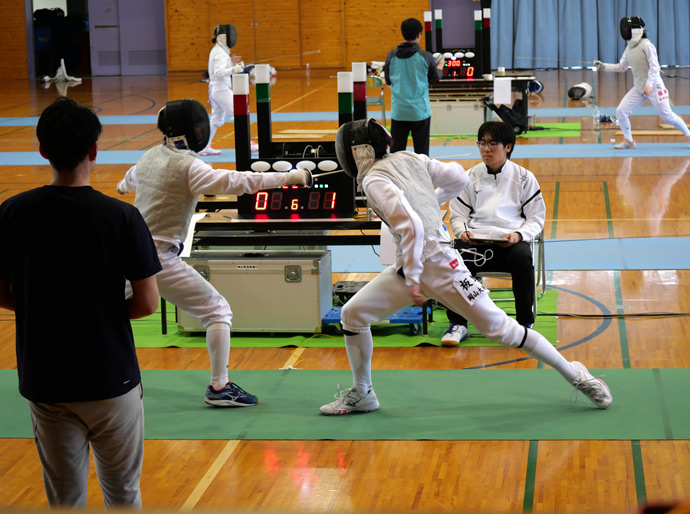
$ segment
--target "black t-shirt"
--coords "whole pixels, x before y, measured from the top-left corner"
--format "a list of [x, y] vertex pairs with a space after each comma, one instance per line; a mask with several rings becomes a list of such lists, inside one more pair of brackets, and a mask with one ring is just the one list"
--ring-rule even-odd
[[12, 197], [0, 205], [0, 278], [9, 280], [16, 312], [16, 344], [20, 394], [33, 401], [46, 403], [100, 400], [122, 395], [140, 383], [140, 374], [125, 296], [125, 280], [140, 280], [156, 274], [161, 268], [150, 233], [138, 210], [132, 206], [96, 191], [90, 187], [43, 186]]

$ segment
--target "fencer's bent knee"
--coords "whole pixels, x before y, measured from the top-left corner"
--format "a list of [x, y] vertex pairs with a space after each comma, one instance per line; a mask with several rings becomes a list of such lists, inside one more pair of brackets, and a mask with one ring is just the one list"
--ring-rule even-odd
[[369, 321], [365, 319], [361, 310], [356, 308], [356, 304], [351, 301], [344, 305], [341, 311], [341, 323], [344, 330], [354, 333], [360, 333], [366, 331], [369, 326]]

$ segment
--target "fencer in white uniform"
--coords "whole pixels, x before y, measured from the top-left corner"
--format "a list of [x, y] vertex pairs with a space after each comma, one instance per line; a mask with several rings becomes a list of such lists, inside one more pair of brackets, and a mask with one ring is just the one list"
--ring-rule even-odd
[[354, 295], [342, 308], [341, 317], [346, 349], [353, 375], [353, 386], [336, 394], [336, 400], [319, 408], [322, 414], [334, 415], [375, 411], [380, 405], [373, 388], [371, 374], [373, 340], [370, 326], [412, 303], [422, 306], [429, 297], [460, 313], [488, 338], [503, 345], [515, 347], [555, 368], [565, 379], [583, 393], [599, 408], [605, 409], [613, 402], [608, 387], [600, 380], [593, 377], [582, 363], [568, 361], [539, 333], [520, 325], [494, 304], [483, 285], [473, 278], [463, 263], [462, 257], [452, 246], [448, 232], [443, 223], [440, 205], [459, 195], [468, 182], [466, 171], [456, 162], [445, 163], [417, 154], [405, 151], [389, 154], [390, 134], [374, 119], [344, 123], [338, 130], [336, 137], [336, 149], [338, 160], [345, 172], [356, 178], [374, 211], [391, 232], [396, 245], [396, 263], [386, 269]]
[[161, 297], [201, 320], [206, 330], [206, 341], [211, 363], [211, 380], [206, 392], [205, 403], [219, 407], [255, 405], [258, 399], [228, 380], [228, 368], [232, 312], [226, 299], [205, 279], [179, 257], [200, 194], [236, 194], [253, 193], [261, 190], [301, 184], [311, 184], [311, 174], [302, 169], [283, 173], [260, 173], [215, 169], [198, 158], [197, 152], [206, 146], [209, 133], [209, 122], [205, 107], [195, 100], [186, 99], [168, 102], [158, 114], [158, 127], [165, 136], [164, 143], [148, 150], [117, 185], [119, 194], [136, 191], [134, 206], [139, 209], [151, 232], [163, 270], [156, 276]]
[[216, 132], [225, 122], [226, 115], [232, 122], [234, 118], [233, 94], [231, 80], [232, 73], [241, 73], [245, 67], [239, 56], [231, 56], [230, 50], [237, 43], [237, 33], [234, 25], [225, 24], [214, 27], [214, 46], [209, 55], [208, 67], [209, 81], [209, 100], [212, 108], [211, 121], [211, 130], [207, 146], [198, 153], [202, 155], [218, 155], [222, 152], [210, 146]]
[[594, 64], [600, 69], [604, 71], [624, 72], [631, 68], [633, 74], [634, 86], [623, 98], [617, 108], [616, 117], [626, 140], [614, 146], [618, 149], [631, 149], [637, 147], [632, 135], [629, 115], [648, 99], [656, 110], [663, 121], [680, 130], [687, 139], [690, 147], [690, 131], [684, 121], [671, 110], [668, 91], [660, 75], [660, 68], [656, 48], [649, 40], [644, 29], [644, 21], [639, 17], [622, 17], [620, 24], [621, 35], [628, 43], [619, 63], [611, 64], [595, 60]]

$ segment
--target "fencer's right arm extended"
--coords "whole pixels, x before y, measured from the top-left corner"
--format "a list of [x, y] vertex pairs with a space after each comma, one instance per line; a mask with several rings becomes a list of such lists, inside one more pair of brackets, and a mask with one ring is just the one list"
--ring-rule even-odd
[[123, 195], [129, 192], [136, 191], [137, 183], [136, 166], [132, 166], [126, 173], [123, 179], [118, 183], [116, 188], [118, 192]]
[[596, 59], [593, 63], [599, 70], [613, 72], [623, 72], [627, 71], [630, 67], [627, 57], [627, 52], [624, 52], [619, 63], [615, 64], [608, 63], [604, 63]]
[[234, 194], [239, 195], [247, 193], [254, 193], [261, 190], [276, 188], [289, 185], [307, 185], [309, 180], [309, 172], [302, 170], [294, 170], [286, 173], [274, 172], [253, 172], [216, 169], [197, 158], [192, 164], [189, 171], [189, 189], [194, 194]]

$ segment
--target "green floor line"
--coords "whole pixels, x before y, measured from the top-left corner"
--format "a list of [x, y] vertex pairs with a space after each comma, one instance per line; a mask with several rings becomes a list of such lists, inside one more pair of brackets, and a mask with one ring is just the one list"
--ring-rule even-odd
[[[624, 369], [628, 369], [631, 367], [628, 341], [626, 320], [625, 317], [619, 317], [617, 320], [621, 350], [622, 365]], [[620, 271], [616, 270], [613, 273], [614, 287], [616, 302], [616, 312], [619, 314], [624, 314], [624, 309], [621, 284], [620, 279]]]
[[664, 428], [666, 439], [673, 439], [673, 432], [670, 420], [670, 416], [664, 394], [664, 389], [658, 368], [653, 370], [656, 388], [658, 394], [659, 402]]
[[607, 181], [603, 181], [603, 192], [605, 201], [606, 217], [607, 221], [608, 233], [609, 238], [615, 238], [614, 233], [613, 226], [611, 209], [610, 200], [608, 189], [608, 185]]
[[560, 185], [560, 181], [555, 183], [554, 199], [554, 203], [552, 215], [551, 232], [550, 238], [555, 240], [557, 232], [558, 213], [559, 205]]
[[523, 502], [523, 512], [527, 513], [531, 513], [533, 510], [537, 463], [538, 451], [538, 441], [530, 440], [529, 445], [526, 474], [525, 479], [525, 486]]
[[646, 504], [647, 500], [643, 461], [641, 453], [640, 440], [631, 440], [631, 445], [633, 464], [633, 468], [635, 477], [636, 493], [638, 508]]

